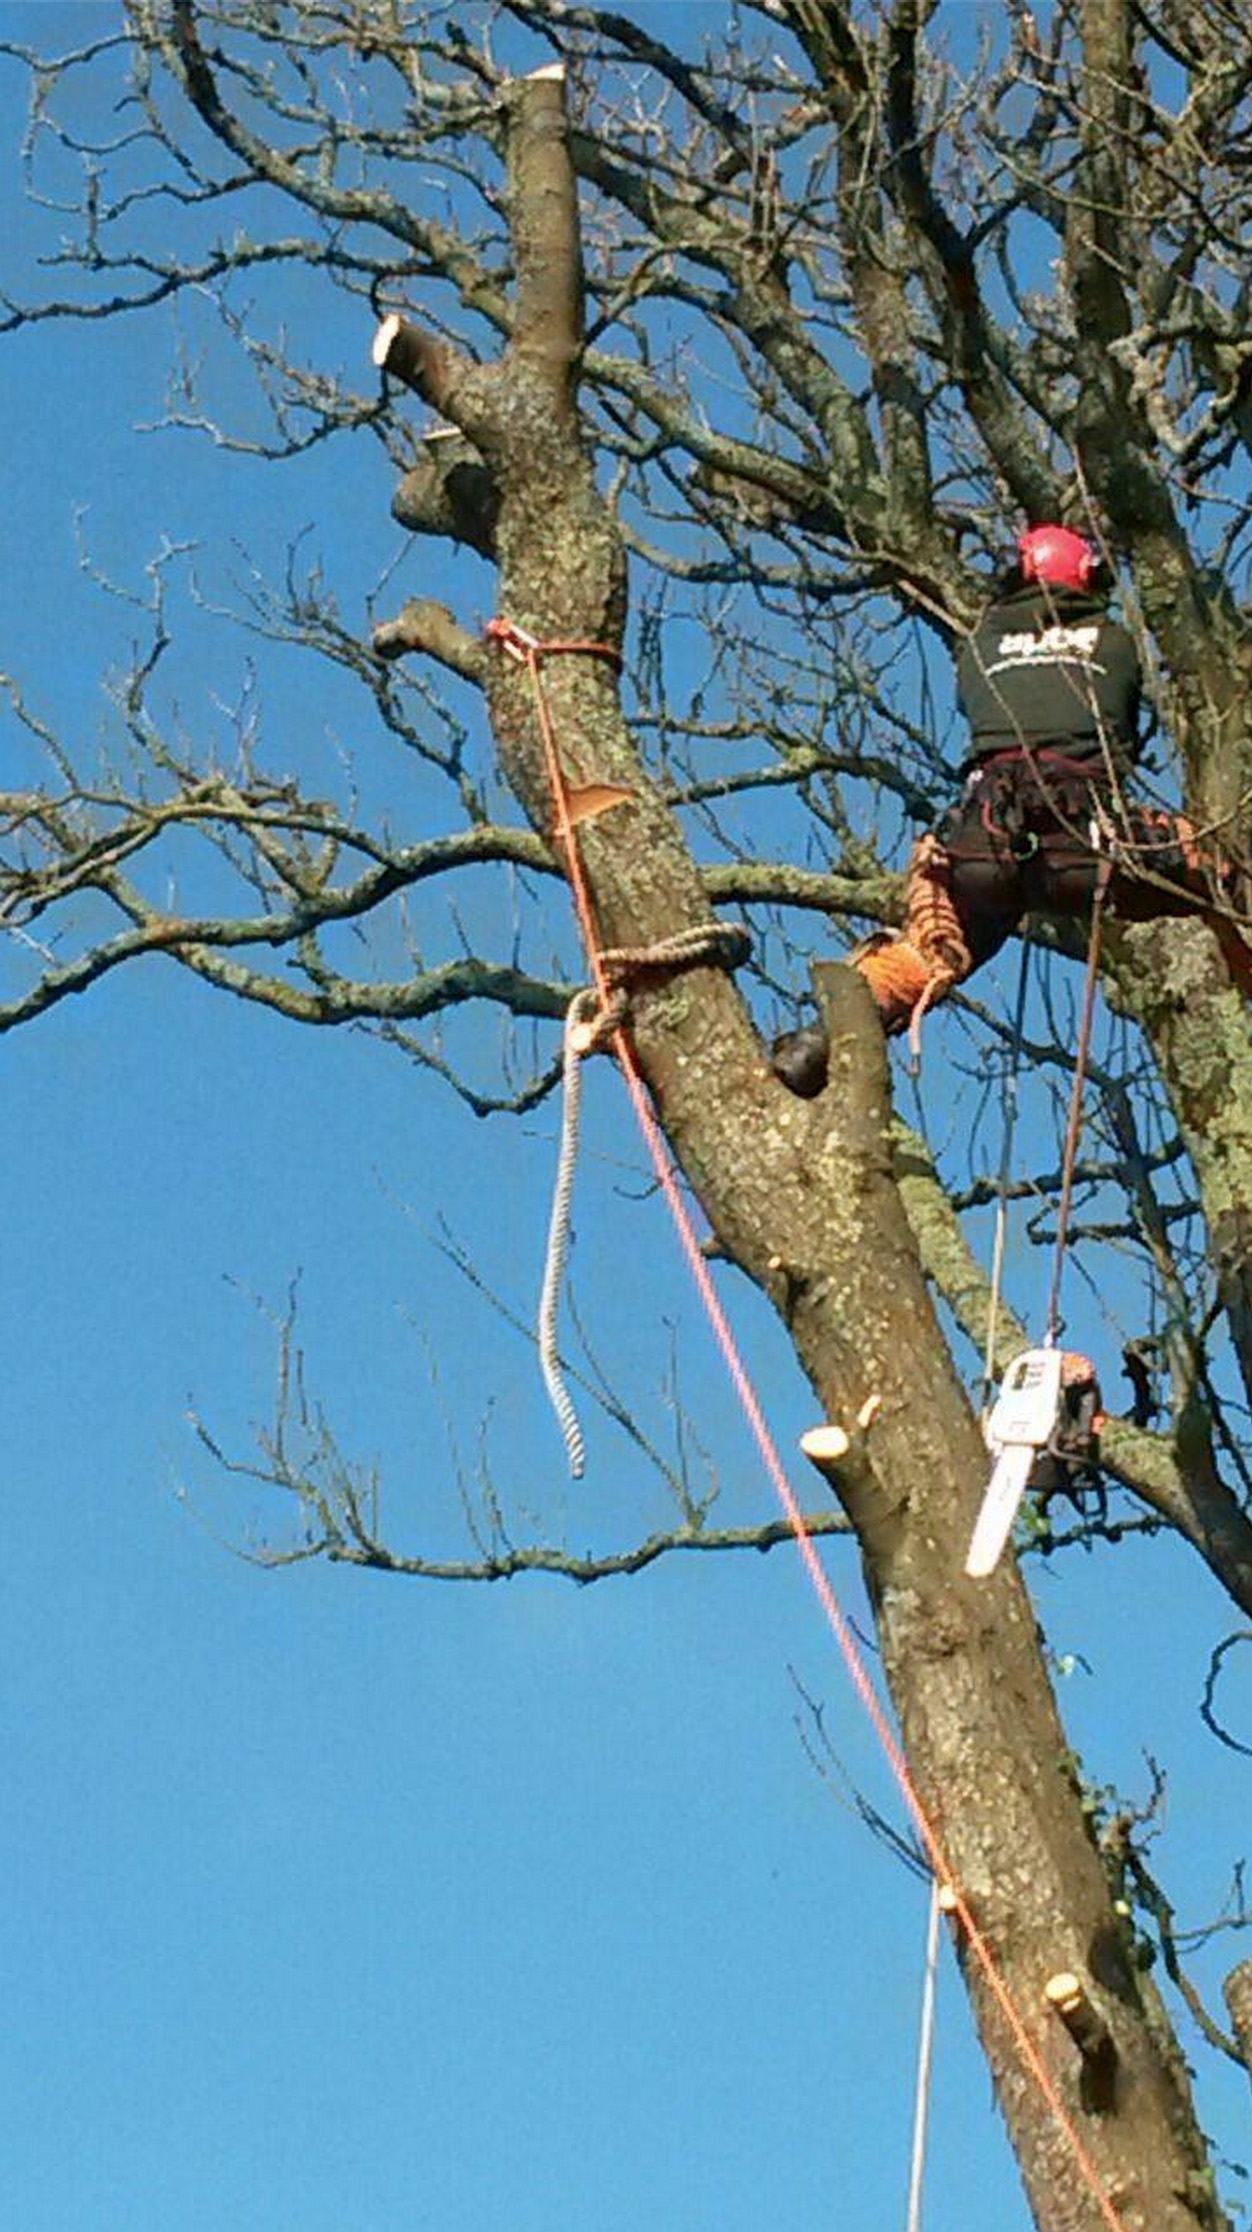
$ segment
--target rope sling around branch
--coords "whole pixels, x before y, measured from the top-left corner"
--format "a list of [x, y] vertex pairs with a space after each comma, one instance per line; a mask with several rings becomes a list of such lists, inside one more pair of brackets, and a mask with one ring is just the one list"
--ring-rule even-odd
[[[712, 1280], [627, 1031], [619, 1024], [609, 1034], [648, 1153], [674, 1222], [682, 1250], [768, 1476], [790, 1526], [810, 1580], [942, 1892], [944, 1904], [962, 1929], [968, 1946], [1003, 2017], [1019, 2057], [1066, 2140], [1077, 2169], [1110, 2232], [1128, 2232], [1028, 2030], [993, 1954], [952, 1871], [943, 1845], [915, 1785], [902, 1748], [871, 1679], [866, 1661], [818, 1554]], [[593, 656], [620, 668], [620, 655], [610, 646], [581, 640], [544, 642], [509, 621], [496, 617], [486, 629], [487, 638], [525, 668], [530, 684], [566, 869], [595, 986], [606, 1008], [611, 992], [589, 888], [569, 811], [569, 794], [543, 678], [544, 659], [569, 653]]]

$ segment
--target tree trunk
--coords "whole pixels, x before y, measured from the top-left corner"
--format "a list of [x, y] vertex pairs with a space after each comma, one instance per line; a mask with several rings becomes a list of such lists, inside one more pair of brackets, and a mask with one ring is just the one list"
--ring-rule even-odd
[[1232, 983], [1214, 935], [1201, 923], [1171, 921], [1121, 934], [1117, 978], [1121, 998], [1145, 1030], [1158, 1061], [1195, 1172], [1204, 1211], [1210, 1258], [1248, 1401], [1252, 1404], [1252, 1055], [1244, 994]]
[[[963, 1958], [967, 1984], [1036, 2221], [1042, 2232], [1086, 2232], [1119, 2222], [1130, 2232], [1213, 2232], [1221, 2223], [1180, 2055], [1148, 2015], [1058, 1720], [1029, 1600], [1011, 1559], [989, 1582], [966, 1582], [961, 1559], [988, 1466], [980, 1436], [935, 1317], [891, 1168], [889, 1085], [883, 1043], [868, 995], [851, 971], [819, 972], [833, 1045], [830, 1087], [811, 1103], [795, 1101], [772, 1076], [747, 1013], [727, 977], [705, 969], [638, 991], [631, 1009], [632, 1042], [670, 1144], [725, 1250], [768, 1295], [788, 1327], [823, 1414], [850, 1435], [837, 1487], [857, 1533], [911, 1772], [975, 1921], [991, 1947], [1029, 2035], [1067, 2105], [1110, 2208], [1102, 2213], [1065, 2136], [1011, 2041], [978, 1965]], [[574, 408], [578, 256], [576, 208], [563, 138], [563, 88], [550, 76], [518, 87], [510, 114], [511, 211], [520, 290], [514, 346], [490, 372], [419, 338], [390, 364], [463, 428], [485, 459], [501, 495], [496, 533], [502, 614], [542, 639], [622, 641], [625, 568], [616, 526], [596, 491]], [[546, 685], [568, 780], [623, 786], [631, 799], [578, 831], [603, 944], [640, 945], [711, 918], [700, 880], [678, 827], [649, 782], [621, 713], [614, 677], [603, 661], [566, 655], [546, 664]], [[527, 674], [499, 652], [487, 680], [492, 724], [504, 772], [537, 830], [551, 830], [552, 809]], [[1048, 1978], [1072, 1970], [1112, 2038], [1117, 2058], [1113, 2095], [1093, 2099], [1078, 2049], [1043, 1997]]]

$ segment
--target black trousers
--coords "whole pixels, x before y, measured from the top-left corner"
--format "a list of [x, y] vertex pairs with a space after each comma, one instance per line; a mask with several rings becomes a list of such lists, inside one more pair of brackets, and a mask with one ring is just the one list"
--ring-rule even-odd
[[990, 960], [1031, 911], [1078, 918], [1090, 913], [1104, 859], [1111, 857], [1107, 898], [1111, 909], [1126, 920], [1192, 914], [1221, 901], [1228, 878], [1199, 856], [1182, 817], [1116, 801], [1106, 772], [1068, 758], [1061, 750], [1043, 749], [1003, 754], [980, 764], [968, 778], [962, 795], [936, 832], [944, 857], [943, 878], [957, 913], [973, 969]]

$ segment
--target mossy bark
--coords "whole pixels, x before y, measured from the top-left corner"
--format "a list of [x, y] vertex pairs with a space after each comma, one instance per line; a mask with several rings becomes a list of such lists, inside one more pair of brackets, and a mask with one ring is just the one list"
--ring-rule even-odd
[[1214, 935], [1201, 923], [1169, 922], [1123, 933], [1113, 943], [1115, 992], [1122, 1005], [1138, 1020], [1150, 1040], [1194, 1168], [1204, 1214], [1210, 1258], [1247, 1397], [1252, 1402], [1252, 1049], [1245, 998], [1231, 980]]

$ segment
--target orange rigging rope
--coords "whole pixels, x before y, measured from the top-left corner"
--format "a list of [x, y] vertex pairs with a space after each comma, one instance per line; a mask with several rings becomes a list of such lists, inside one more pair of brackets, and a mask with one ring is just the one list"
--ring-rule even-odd
[[[1128, 2232], [1026, 2026], [991, 1950], [954, 1875], [848, 1621], [820, 1559], [716, 1291], [626, 1029], [619, 1026], [609, 1034], [657, 1180], [667, 1202], [688, 1266], [767, 1474], [790, 1527], [812, 1585], [937, 1880], [943, 1906], [959, 1922], [1020, 2057], [1062, 2133], [1109, 2232]], [[555, 807], [555, 832], [561, 843], [586, 955], [602, 1002], [611, 994], [589, 888], [569, 812], [569, 795], [541, 670], [546, 657], [572, 653], [596, 657], [620, 669], [622, 659], [610, 645], [580, 640], [543, 642], [513, 623], [497, 618], [488, 623], [485, 636], [527, 669], [544, 750], [546, 771]]]

